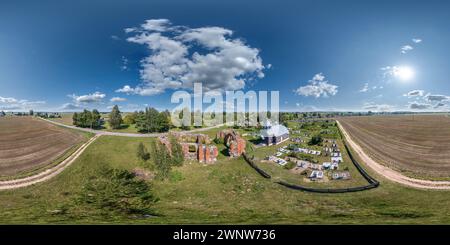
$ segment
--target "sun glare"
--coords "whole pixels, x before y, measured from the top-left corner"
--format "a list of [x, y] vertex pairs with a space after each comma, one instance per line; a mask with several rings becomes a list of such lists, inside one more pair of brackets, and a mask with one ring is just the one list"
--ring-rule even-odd
[[401, 80], [406, 81], [411, 80], [414, 76], [414, 70], [411, 68], [407, 66], [401, 66], [399, 67], [395, 67], [393, 71], [394, 76], [400, 79]]

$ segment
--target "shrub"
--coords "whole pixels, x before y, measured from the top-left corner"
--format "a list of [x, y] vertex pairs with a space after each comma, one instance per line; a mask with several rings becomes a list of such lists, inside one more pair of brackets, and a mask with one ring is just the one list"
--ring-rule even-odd
[[105, 215], [111, 216], [111, 212], [128, 215], [131, 214], [149, 214], [153, 213], [152, 208], [152, 204], [158, 200], [152, 195], [150, 185], [143, 180], [136, 179], [134, 175], [128, 171], [104, 167], [94, 176], [88, 179], [82, 188], [82, 192], [78, 196], [78, 201], [84, 203], [97, 209]]
[[318, 145], [322, 143], [323, 142], [323, 138], [319, 135], [316, 135], [312, 137], [308, 143], [310, 145]]

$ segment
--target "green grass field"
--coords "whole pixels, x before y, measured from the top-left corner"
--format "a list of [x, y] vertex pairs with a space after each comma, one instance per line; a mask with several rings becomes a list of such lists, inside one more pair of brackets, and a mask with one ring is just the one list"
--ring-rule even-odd
[[148, 148], [150, 139], [102, 136], [88, 148], [76, 162], [58, 176], [44, 183], [25, 188], [0, 192], [0, 205], [2, 209], [0, 216], [0, 223], [10, 224], [37, 223], [63, 223], [67, 224], [92, 223], [120, 223], [175, 224], [210, 223], [278, 224], [404, 224], [450, 224], [450, 193], [443, 191], [418, 190], [405, 187], [387, 181], [370, 171], [373, 176], [381, 181], [381, 187], [369, 191], [343, 194], [319, 194], [303, 192], [287, 189], [261, 177], [241, 159], [229, 159], [224, 157], [214, 165], [204, 165], [197, 163], [186, 164], [173, 170], [179, 176], [163, 181], [151, 180], [153, 193], [160, 200], [154, 204], [155, 216], [145, 218], [116, 214], [107, 214], [84, 203], [77, 202], [75, 197], [82, 191], [83, 183], [92, 176], [96, 176], [103, 166], [131, 170], [137, 167], [143, 167], [142, 163], [135, 155], [135, 150], [139, 142], [144, 142]]

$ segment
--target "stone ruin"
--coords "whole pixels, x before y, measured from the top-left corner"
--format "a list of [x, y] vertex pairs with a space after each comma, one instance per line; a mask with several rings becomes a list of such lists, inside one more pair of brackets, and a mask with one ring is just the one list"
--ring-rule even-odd
[[237, 157], [245, 153], [246, 143], [245, 139], [241, 138], [241, 136], [235, 131], [231, 129], [227, 129], [221, 131], [216, 134], [216, 138], [222, 140], [226, 146], [227, 146], [230, 157]]
[[[172, 133], [171, 135], [176, 138], [177, 142], [181, 145], [183, 154], [185, 159], [192, 160], [196, 160], [202, 163], [212, 163], [216, 162], [218, 154], [218, 150], [216, 146], [212, 144], [210, 139], [207, 135], [201, 134], [177, 133]], [[168, 136], [164, 135], [158, 138], [161, 143], [165, 145], [170, 153], [171, 149], [170, 141]]]

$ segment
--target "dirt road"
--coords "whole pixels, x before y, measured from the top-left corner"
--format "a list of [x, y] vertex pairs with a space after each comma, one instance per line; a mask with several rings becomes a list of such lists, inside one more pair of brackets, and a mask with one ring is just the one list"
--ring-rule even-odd
[[377, 162], [375, 161], [366, 154], [358, 144], [356, 144], [350, 136], [345, 130], [337, 120], [338, 125], [342, 132], [347, 142], [352, 149], [356, 152], [363, 162], [379, 174], [392, 181], [408, 186], [416, 188], [425, 189], [450, 190], [450, 181], [436, 181], [417, 179], [406, 176]]
[[[167, 134], [167, 132], [165, 133], [151, 133], [145, 134], [133, 133], [111, 132], [105, 131], [86, 128], [82, 128], [53, 121], [47, 119], [39, 118], [47, 122], [64, 127], [74, 129], [91, 133], [98, 135], [118, 136], [127, 137], [140, 137], [144, 138], [149, 137], [159, 137], [159, 136]], [[179, 131], [182, 133], [195, 133], [209, 130], [214, 128], [218, 128], [223, 126], [226, 124], [219, 124], [219, 125], [202, 128], [194, 129], [186, 131]]]

